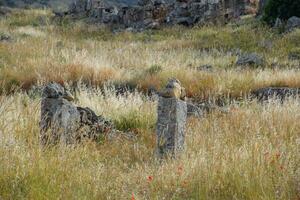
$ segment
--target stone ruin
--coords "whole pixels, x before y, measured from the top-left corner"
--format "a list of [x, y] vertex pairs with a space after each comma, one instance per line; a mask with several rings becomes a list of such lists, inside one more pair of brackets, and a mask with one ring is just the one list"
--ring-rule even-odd
[[94, 111], [89, 108], [78, 107], [72, 103], [74, 99], [70, 92], [59, 84], [52, 82], [44, 87], [42, 95], [41, 110], [40, 133], [40, 142], [42, 146], [61, 144], [69, 145], [70, 144], [76, 144], [86, 140], [98, 141], [102, 138], [115, 138], [119, 136], [133, 137], [130, 133], [126, 133], [116, 130], [112, 122], [101, 116], [97, 116]]
[[71, 6], [69, 12], [65, 14], [78, 18], [85, 18], [94, 23], [104, 24], [116, 28], [133, 28], [139, 30], [147, 28], [156, 28], [162, 25], [180, 25], [191, 26], [197, 24], [203, 24], [210, 22], [218, 21], [223, 22], [231, 18], [238, 17], [244, 13], [245, 9], [245, 0], [122, 0], [75, 0]]
[[[66, 88], [54, 82], [52, 82], [44, 87], [42, 94], [40, 129], [40, 143], [42, 147], [60, 144], [63, 145], [74, 145], [86, 140], [93, 141], [98, 141], [103, 138], [115, 139], [120, 137], [127, 139], [134, 139], [134, 135], [131, 133], [126, 133], [116, 130], [112, 122], [101, 116], [97, 116], [90, 108], [85, 108], [79, 107], [71, 102], [75, 99]], [[157, 132], [157, 154], [160, 159], [168, 156], [175, 157], [184, 149], [187, 112], [187, 104], [185, 100], [185, 90], [177, 79], [170, 79], [167, 85], [159, 94], [159, 98], [157, 111], [158, 116], [156, 134]]]
[[170, 79], [168, 83], [165, 88], [160, 93], [158, 104], [157, 113], [157, 125], [156, 129], [157, 139], [157, 154], [159, 158], [169, 157], [176, 157], [184, 150], [185, 138], [185, 134], [187, 115], [187, 104], [185, 101], [185, 90], [177, 79]]
[[256, 99], [260, 102], [265, 102], [267, 101], [276, 99], [281, 101], [283, 104], [284, 100], [291, 98], [300, 98], [300, 88], [279, 87], [264, 87], [266, 88], [261, 88], [256, 90], [252, 92], [250, 96], [252, 99]]

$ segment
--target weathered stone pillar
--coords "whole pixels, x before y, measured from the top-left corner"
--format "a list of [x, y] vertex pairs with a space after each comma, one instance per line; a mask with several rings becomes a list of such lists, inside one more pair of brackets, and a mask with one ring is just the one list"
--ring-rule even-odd
[[[187, 105], [185, 101], [175, 97], [165, 97], [162, 94], [159, 98], [157, 112], [158, 112], [157, 127], [156, 133], [157, 135], [157, 152], [159, 159], [168, 156], [175, 158], [184, 148], [185, 140], [185, 135], [187, 112]], [[171, 88], [167, 88], [168, 90], [172, 90]]]

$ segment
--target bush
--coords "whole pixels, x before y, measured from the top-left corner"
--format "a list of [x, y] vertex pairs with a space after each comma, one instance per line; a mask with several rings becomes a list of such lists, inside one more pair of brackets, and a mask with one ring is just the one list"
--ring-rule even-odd
[[283, 20], [286, 20], [291, 17], [294, 16], [300, 17], [300, 0], [268, 0], [268, 1], [264, 9], [263, 20], [267, 22], [269, 24], [274, 24], [277, 17]]

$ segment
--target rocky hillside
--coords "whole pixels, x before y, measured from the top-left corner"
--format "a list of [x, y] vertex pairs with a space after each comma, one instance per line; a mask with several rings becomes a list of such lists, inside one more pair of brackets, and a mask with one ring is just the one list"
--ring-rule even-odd
[[[0, 0], [0, 5], [3, 6], [14, 7], [18, 8], [31, 7], [35, 8], [38, 7], [46, 7], [55, 8], [63, 7], [67, 8], [74, 0]], [[136, 5], [138, 2], [138, 0], [110, 0], [110, 2], [117, 4]]]
[[190, 0], [185, 1], [179, 0], [167, 0], [169, 1], [159, 0], [154, 1], [146, 0], [130, 1], [120, 0], [116, 1], [100, 0], [92, 0], [86, 1], [76, 0], [72, 5], [68, 14], [76, 18], [80, 18], [85, 17], [94, 23], [98, 23], [121, 28], [132, 28], [136, 30], [141, 30], [151, 28], [151, 29], [159, 27], [163, 25], [180, 25], [191, 26], [197, 24], [206, 24], [209, 22], [223, 22], [233, 18], [237, 18], [245, 13], [245, 0], [239, 0]]
[[5, 6], [17, 8], [42, 8], [47, 7], [53, 9], [54, 11], [61, 12], [67, 11], [69, 8], [69, 7], [73, 0], [0, 0], [0, 6]]

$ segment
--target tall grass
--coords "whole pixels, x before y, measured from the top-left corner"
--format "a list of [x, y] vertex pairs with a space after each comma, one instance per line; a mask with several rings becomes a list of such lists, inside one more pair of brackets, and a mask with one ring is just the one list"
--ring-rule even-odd
[[[0, 83], [7, 92], [12, 91], [16, 88], [28, 89], [33, 85], [39, 82], [46, 82], [52, 80], [60, 82], [83, 82], [89, 85], [102, 86], [109, 82], [137, 85], [140, 91], [146, 91], [150, 88], [159, 89], [170, 76], [176, 76], [187, 85], [189, 96], [196, 98], [202, 97], [206, 98], [210, 94], [238, 96], [262, 86], [276, 85], [281, 86], [293, 86], [300, 87], [298, 71], [291, 70], [299, 67], [299, 62], [289, 60], [289, 53], [298, 46], [300, 41], [299, 30], [284, 35], [280, 35], [252, 18], [246, 18], [238, 23], [233, 23], [226, 26], [215, 26], [197, 27], [190, 29], [182, 27], [173, 27], [155, 31], [151, 30], [140, 33], [131, 33], [127, 32], [113, 33], [104, 28], [85, 24], [81, 22], [69, 22], [64, 25], [57, 25], [55, 21], [51, 21], [51, 12], [43, 10], [17, 10], [9, 16], [0, 20], [0, 27], [3, 32], [10, 34], [14, 41], [0, 43], [0, 52], [2, 56], [0, 60]], [[251, 69], [237, 71], [235, 63], [239, 52], [254, 52], [262, 55], [267, 60], [263, 70]], [[28, 22], [34, 20], [39, 17], [46, 17], [49, 22], [35, 26]], [[212, 65], [216, 73], [212, 73], [196, 70], [201, 65]], [[160, 66], [160, 70], [153, 74], [147, 72], [153, 66]], [[24, 20], [20, 26], [11, 22]], [[274, 75], [280, 82], [269, 77], [270, 73]], [[266, 77], [265, 81], [257, 78], [258, 77]]]
[[[119, 98], [110, 91], [105, 95], [101, 95], [97, 92], [88, 94], [84, 89], [78, 96], [78, 103], [91, 106], [99, 114], [103, 114], [121, 123], [121, 119], [129, 120], [132, 110], [139, 110], [138, 121], [129, 121], [132, 125], [125, 127], [131, 130], [135, 129], [138, 137], [137, 141], [125, 141], [105, 142], [100, 144], [88, 143], [72, 148], [59, 147], [43, 150], [39, 147], [38, 137], [39, 107], [39, 99], [30, 99], [26, 94], [18, 94], [8, 97], [1, 97], [0, 136], [0, 198], [5, 199], [128, 199], [133, 197], [137, 199], [299, 199], [299, 166], [300, 162], [299, 155], [300, 105], [298, 100], [291, 100], [283, 104], [276, 102], [266, 105], [262, 105], [255, 102], [246, 102], [242, 105], [232, 105], [229, 114], [214, 112], [201, 119], [192, 119], [188, 120], [186, 151], [176, 160], [167, 160], [161, 164], [155, 158], [155, 138], [154, 129], [143, 124], [155, 123], [156, 106], [148, 101], [142, 100], [140, 94]], [[128, 121], [122, 121], [122, 127], [126, 126]]]

